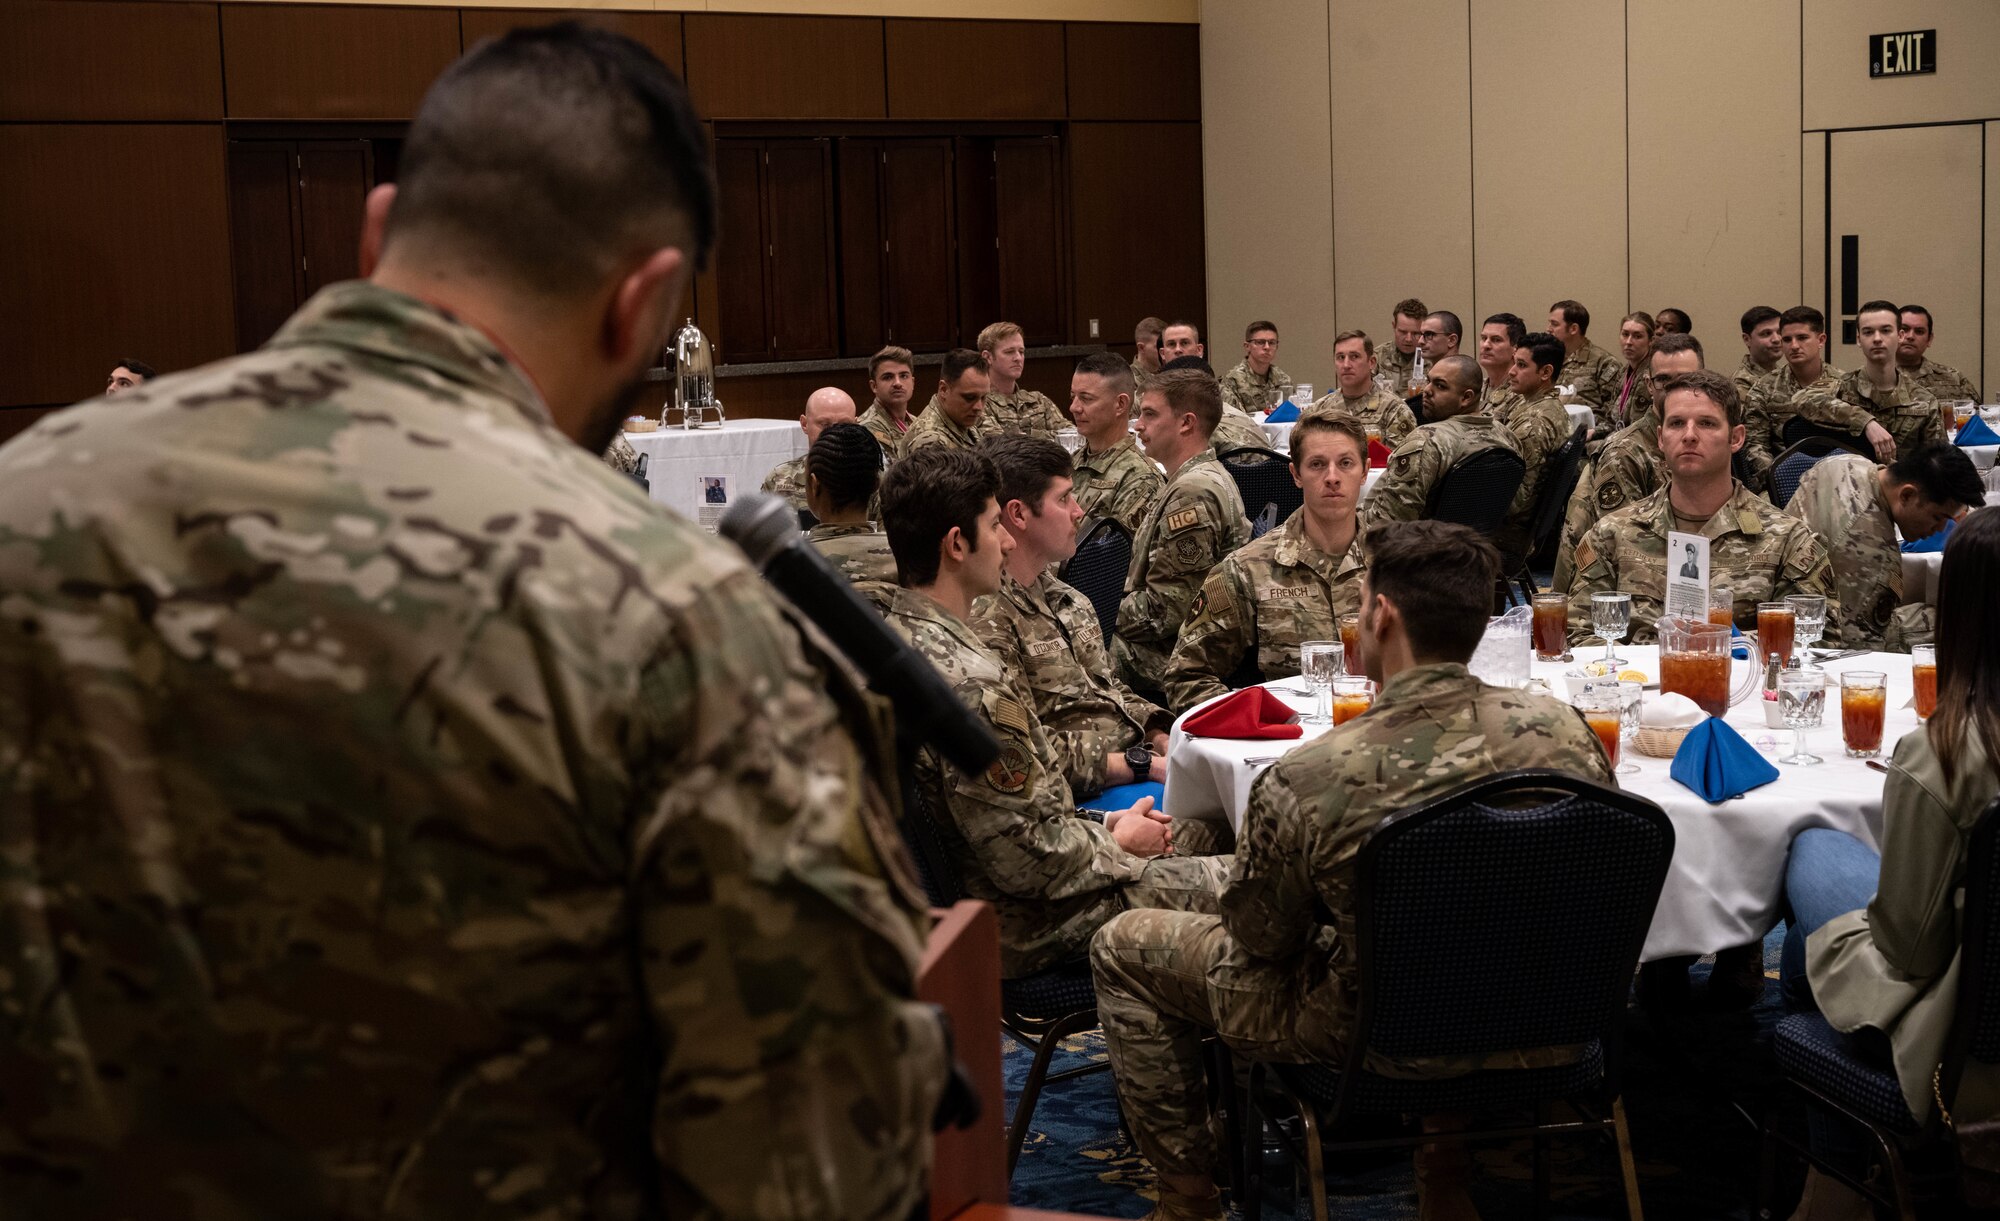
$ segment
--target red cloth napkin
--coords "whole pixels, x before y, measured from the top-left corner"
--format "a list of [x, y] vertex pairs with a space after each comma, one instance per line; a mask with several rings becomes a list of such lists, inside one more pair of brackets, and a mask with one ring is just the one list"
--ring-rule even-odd
[[1371, 439], [1368, 444], [1368, 464], [1371, 469], [1381, 469], [1387, 466], [1392, 450], [1381, 441]]
[[1183, 726], [1184, 732], [1205, 737], [1240, 739], [1288, 739], [1302, 737], [1303, 727], [1291, 722], [1297, 715], [1291, 707], [1270, 691], [1260, 686], [1252, 686], [1241, 690], [1211, 705], [1187, 720]]

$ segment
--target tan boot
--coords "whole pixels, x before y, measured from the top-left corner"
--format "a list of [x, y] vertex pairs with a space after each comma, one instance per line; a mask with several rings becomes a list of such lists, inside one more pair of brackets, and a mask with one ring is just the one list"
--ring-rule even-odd
[[1875, 1215], [1873, 1204], [1846, 1184], [1816, 1168], [1810, 1168], [1797, 1209], [1791, 1216], [1791, 1221], [1872, 1221]]
[[1414, 1160], [1419, 1221], [1478, 1221], [1479, 1215], [1471, 1200], [1468, 1189], [1471, 1165], [1469, 1152], [1464, 1145], [1420, 1145]]
[[1181, 1195], [1162, 1185], [1159, 1189], [1158, 1201], [1154, 1210], [1146, 1215], [1145, 1221], [1222, 1221], [1224, 1216], [1219, 1193], [1211, 1191], [1207, 1196], [1194, 1197]]

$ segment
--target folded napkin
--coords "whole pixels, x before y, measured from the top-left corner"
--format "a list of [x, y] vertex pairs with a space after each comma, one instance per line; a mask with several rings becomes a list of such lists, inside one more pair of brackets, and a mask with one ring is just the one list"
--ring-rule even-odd
[[1977, 446], [2000, 445], [2000, 434], [1996, 434], [1976, 411], [1959, 430], [1954, 442], [1958, 446]]
[[1188, 718], [1183, 724], [1183, 732], [1204, 737], [1240, 739], [1288, 739], [1301, 737], [1304, 729], [1294, 722], [1297, 713], [1275, 694], [1259, 685], [1239, 690]]
[[1264, 417], [1264, 423], [1278, 423], [1295, 422], [1300, 416], [1300, 407], [1294, 402], [1288, 400], [1281, 403]]
[[1368, 444], [1368, 466], [1373, 469], [1380, 469], [1386, 467], [1392, 452], [1391, 448], [1379, 440], [1370, 440]]
[[1903, 553], [1920, 553], [1941, 552], [1956, 524], [1955, 519], [1947, 519], [1943, 528], [1929, 536], [1902, 543], [1900, 548]]
[[1719, 718], [1710, 716], [1689, 731], [1672, 760], [1669, 775], [1710, 803], [1716, 804], [1776, 780], [1779, 774], [1777, 768], [1765, 759], [1736, 731]]
[[1731, 627], [1732, 641], [1732, 656], [1739, 660], [1748, 659], [1749, 655], [1748, 646], [1741, 643], [1744, 638], [1743, 632], [1732, 623]]
[[1164, 799], [1164, 785], [1162, 781], [1149, 781], [1108, 787], [1096, 797], [1078, 803], [1078, 808], [1106, 812], [1128, 809], [1136, 804], [1141, 797], [1149, 797], [1153, 799], [1155, 809], [1162, 809]]

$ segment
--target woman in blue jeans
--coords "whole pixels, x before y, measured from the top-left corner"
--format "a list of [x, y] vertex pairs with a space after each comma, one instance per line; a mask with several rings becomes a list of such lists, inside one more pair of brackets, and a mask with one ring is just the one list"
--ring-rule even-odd
[[[1992, 590], [2000, 587], [2000, 510], [1972, 513], [1947, 542], [1938, 588], [1938, 705], [1928, 724], [1897, 742], [1885, 787], [1881, 857], [1845, 833], [1815, 828], [1794, 838], [1785, 883], [1792, 917], [1782, 961], [1785, 996], [1794, 1008], [1817, 1008], [1837, 1031], [1879, 1031], [1912, 1115], [1922, 1122], [1932, 1107], [1931, 1079], [1943, 1053], [1956, 1001], [1964, 863], [1974, 823], [2000, 790], [2000, 635], [1990, 624]], [[2000, 1115], [2000, 1072], [1969, 1064], [1953, 1113], [1959, 1122]], [[1863, 1201], [1836, 1180], [1813, 1173], [1797, 1217], [1871, 1216]]]

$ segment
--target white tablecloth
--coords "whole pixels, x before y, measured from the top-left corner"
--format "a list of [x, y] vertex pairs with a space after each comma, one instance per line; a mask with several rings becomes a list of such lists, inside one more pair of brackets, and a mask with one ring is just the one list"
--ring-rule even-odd
[[648, 456], [648, 476], [651, 499], [696, 520], [704, 500], [705, 477], [728, 476], [728, 493], [732, 500], [757, 489], [772, 468], [806, 452], [805, 435], [796, 420], [743, 419], [727, 421], [718, 428], [691, 430], [673, 428], [647, 433], [625, 433], [625, 439], [640, 453]]
[[[1826, 762], [1808, 767], [1779, 764], [1780, 780], [1718, 805], [1710, 805], [1668, 775], [1670, 762], [1626, 750], [1624, 759], [1641, 770], [1618, 778], [1622, 787], [1661, 805], [1673, 822], [1677, 838], [1674, 856], [1642, 959], [1709, 953], [1759, 940], [1779, 919], [1784, 867], [1792, 837], [1808, 827], [1830, 827], [1852, 833], [1873, 848], [1879, 843], [1884, 775], [1843, 754], [1837, 673], [1849, 669], [1877, 669], [1888, 673], [1888, 707], [1882, 753], [1885, 760], [1900, 737], [1920, 725], [1912, 708], [1911, 662], [1908, 655], [1872, 654], [1829, 663], [1829, 693], [1823, 728], [1807, 731], [1807, 748]], [[1308, 725], [1303, 739], [1247, 741], [1186, 737], [1178, 720], [1171, 735], [1164, 808], [1177, 817], [1223, 817], [1240, 826], [1254, 779], [1277, 756], [1325, 731]], [[1789, 751], [1791, 731], [1766, 727], [1760, 698], [1754, 695], [1730, 711], [1727, 721], [1772, 761]], [[1657, 648], [1625, 645], [1619, 654], [1657, 681]], [[1563, 663], [1535, 663], [1531, 669], [1561, 695]], [[1279, 694], [1296, 709], [1310, 710], [1309, 697], [1279, 686]], [[1602, 655], [1598, 649], [1584, 649], [1579, 656]]]

